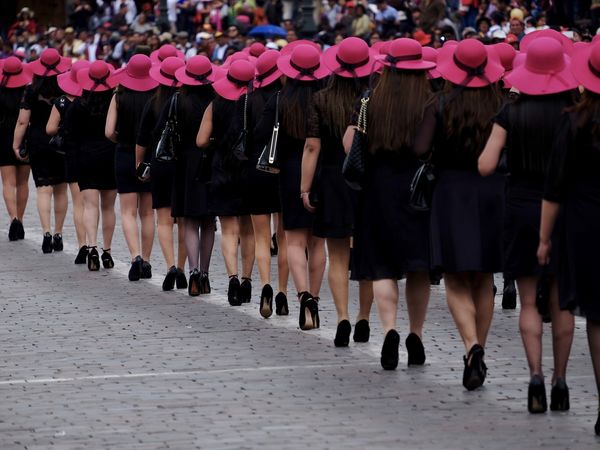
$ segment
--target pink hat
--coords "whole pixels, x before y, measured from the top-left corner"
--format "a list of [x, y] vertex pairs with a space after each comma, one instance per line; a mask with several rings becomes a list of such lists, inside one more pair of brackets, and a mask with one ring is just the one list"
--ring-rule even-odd
[[159, 64], [169, 57], [175, 57], [184, 60], [186, 56], [174, 46], [170, 44], [165, 44], [158, 49], [154, 51], [150, 54], [150, 58], [153, 64]]
[[422, 46], [416, 40], [408, 38], [400, 38], [392, 41], [389, 46], [385, 55], [380, 55], [376, 58], [385, 66], [403, 70], [428, 70], [436, 67], [436, 63], [424, 59], [423, 56]]
[[331, 73], [327, 66], [321, 63], [321, 56], [320, 52], [310, 45], [297, 45], [290, 54], [281, 55], [277, 64], [282, 73], [290, 78], [301, 81], [312, 81], [324, 78]]
[[505, 70], [505, 75], [513, 69], [513, 62], [517, 54], [516, 50], [510, 44], [504, 43], [498, 43], [490, 46], [495, 50], [499, 57], [501, 63]]
[[259, 88], [268, 86], [280, 78], [282, 74], [277, 65], [278, 60], [280, 55], [278, 51], [272, 50], [267, 50], [258, 57], [256, 65], [256, 74], [254, 84], [254, 88], [258, 89]]
[[446, 47], [450, 47], [458, 45], [458, 41], [451, 39], [444, 42], [442, 47], [444, 48]]
[[112, 89], [119, 83], [113, 73], [113, 67], [102, 60], [99, 60], [92, 63], [89, 67], [78, 70], [77, 75], [78, 82], [83, 90], [95, 92], [104, 92]]
[[564, 53], [563, 48], [557, 39], [546, 37], [541, 37], [532, 42], [527, 51], [524, 64], [515, 67], [511, 73], [506, 77], [507, 81], [521, 92], [530, 95], [554, 94], [574, 89], [579, 85], [569, 69], [569, 58]]
[[183, 60], [176, 57], [168, 57], [158, 65], [154, 65], [149, 72], [151, 77], [162, 85], [170, 87], [180, 87], [181, 84], [176, 77], [176, 71], [181, 67], [185, 66], [185, 62]]
[[345, 39], [339, 44], [329, 48], [323, 55], [323, 61], [328, 68], [335, 74], [347, 78], [359, 78], [369, 76], [372, 72], [374, 60], [373, 55], [369, 47], [365, 41], [356, 37], [350, 37]]
[[557, 31], [547, 28], [549, 29], [537, 30], [532, 32], [525, 35], [521, 41], [519, 47], [521, 52], [527, 52], [527, 50], [533, 41], [543, 37], [549, 37], [554, 39], [560, 42], [566, 55], [572, 55], [574, 47], [573, 42], [567, 37], [563, 34]]
[[252, 56], [247, 52], [240, 51], [230, 55], [223, 63], [220, 67], [223, 68], [228, 68], [235, 61], [239, 60], [243, 60], [251, 62], [252, 64], [256, 64], [256, 60], [257, 58]]
[[58, 84], [62, 91], [69, 95], [77, 97], [81, 95], [82, 91], [82, 88], [78, 81], [77, 75], [80, 70], [89, 67], [90, 65], [89, 61], [85, 60], [79, 60], [72, 64], [70, 71], [64, 73], [57, 76], [57, 80]]
[[472, 88], [484, 87], [496, 82], [501, 78], [504, 72], [504, 68], [500, 63], [497, 53], [486, 46], [476, 39], [468, 39], [460, 42], [456, 45], [449, 45], [442, 48], [438, 54], [438, 63], [437, 67], [443, 78], [454, 84]]
[[578, 42], [574, 42], [573, 47], [574, 45], [574, 53], [588, 47], [592, 44], [591, 42], [579, 41]]
[[58, 75], [68, 70], [71, 65], [71, 60], [65, 57], [61, 57], [57, 50], [53, 48], [48, 48], [43, 51], [38, 59], [30, 63], [29, 66], [32, 72], [36, 75], [44, 77]]
[[578, 49], [572, 57], [571, 71], [576, 79], [585, 89], [600, 95], [600, 43], [596, 42], [584, 48]]
[[206, 56], [198, 55], [189, 59], [186, 65], [179, 68], [175, 73], [176, 79], [185, 85], [192, 86], [196, 86], [210, 84], [215, 81], [215, 74], [210, 60]]
[[[422, 48], [423, 58], [425, 61], [434, 62], [437, 66], [438, 51], [434, 48], [427, 46]], [[434, 79], [441, 78], [441, 73], [435, 68], [431, 68], [433, 69], [428, 70], [427, 75], [429, 79]]]
[[600, 34], [596, 34], [592, 39], [592, 43], [596, 43], [599, 39], [600, 41]]
[[151, 60], [148, 56], [141, 54], [137, 54], [132, 56], [125, 68], [118, 70], [115, 74], [120, 84], [126, 88], [139, 92], [146, 92], [156, 88], [160, 84], [151, 77], [149, 73], [152, 66]]
[[0, 61], [0, 68], [1, 72], [0, 77], [0, 87], [13, 88], [17, 88], [22, 87], [28, 84], [32, 81], [32, 74], [29, 68], [19, 58], [12, 56]]
[[321, 47], [316, 43], [312, 41], [306, 40], [297, 40], [292, 42], [291, 42], [284, 46], [279, 52], [283, 55], [287, 55], [291, 53], [296, 47], [303, 45], [307, 45], [311, 46], [320, 52], [321, 52]]
[[254, 79], [255, 71], [254, 65], [248, 61], [239, 60], [233, 62], [227, 72], [226, 76], [214, 82], [213, 87], [220, 96], [226, 99], [235, 101], [248, 92], [248, 88], [253, 79]]
[[379, 41], [373, 44], [372, 43], [371, 49], [377, 54], [387, 54], [387, 51], [391, 42], [392, 41]]
[[256, 42], [251, 45], [251, 46], [243, 50], [246, 50], [249, 54], [249, 55], [254, 57], [257, 58], [261, 55], [266, 51], [266, 47], [262, 43]]

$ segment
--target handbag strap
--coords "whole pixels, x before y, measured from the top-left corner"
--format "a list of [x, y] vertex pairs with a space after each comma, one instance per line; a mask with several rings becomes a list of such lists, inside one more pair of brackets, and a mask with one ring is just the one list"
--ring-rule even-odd
[[179, 92], [176, 92], [171, 99], [168, 114], [168, 120], [172, 121], [176, 123], [177, 123], [177, 114], [178, 96]]
[[279, 90], [276, 94], [275, 116], [275, 126], [278, 126], [279, 124], [279, 100], [280, 92]]
[[367, 135], [367, 106], [370, 99], [370, 90], [366, 90], [361, 97], [361, 103], [357, 122], [357, 126], [358, 130]]
[[243, 132], [247, 133], [247, 114], [248, 98], [248, 94], [244, 94], [244, 100], [243, 119]]

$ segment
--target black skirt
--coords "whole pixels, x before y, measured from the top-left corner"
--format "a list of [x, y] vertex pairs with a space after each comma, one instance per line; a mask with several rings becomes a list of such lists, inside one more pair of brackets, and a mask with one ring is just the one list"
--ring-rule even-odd
[[14, 134], [10, 133], [0, 135], [0, 166], [19, 166], [28, 164], [17, 159], [13, 150], [13, 135]]
[[233, 155], [225, 155], [217, 149], [213, 153], [211, 168], [211, 177], [209, 195], [209, 209], [211, 215], [220, 216], [239, 216], [246, 215], [249, 213], [245, 210], [242, 179], [242, 163], [236, 160]]
[[431, 248], [432, 268], [446, 273], [467, 272], [476, 272], [493, 273], [502, 272], [503, 264], [503, 240], [505, 177], [498, 174], [483, 178], [476, 171], [459, 170], [445, 170], [438, 173], [438, 179], [434, 192], [431, 213]]
[[207, 181], [203, 179], [203, 171], [202, 164], [211, 162], [205, 158], [204, 151], [195, 147], [194, 148], [183, 151], [177, 162], [173, 193], [172, 212], [173, 217], [188, 217], [197, 218], [209, 216], [209, 189]]
[[307, 229], [312, 229], [315, 216], [307, 211], [300, 196], [301, 168], [301, 163], [295, 159], [290, 159], [281, 165], [281, 170], [278, 177], [279, 183], [279, 193], [281, 201], [281, 210], [284, 230]]
[[312, 189], [317, 200], [316, 211], [314, 218], [313, 229], [313, 233], [316, 237], [339, 239], [351, 237], [353, 232], [354, 214], [354, 205], [352, 193], [350, 189], [342, 176], [341, 167], [337, 166], [322, 166], [317, 172], [315, 181]]
[[37, 137], [30, 136], [27, 143], [27, 148], [33, 176], [36, 187], [51, 186], [65, 183], [65, 159], [64, 154], [57, 153], [55, 147], [49, 144], [49, 139], [47, 135], [43, 134], [42, 136]]
[[119, 194], [136, 193], [144, 193], [151, 192], [151, 188], [150, 183], [141, 182], [136, 176], [135, 157], [135, 150], [133, 146], [124, 146], [119, 144], [116, 148], [115, 157], [115, 173], [117, 188]]
[[91, 189], [100, 190], [112, 190], [116, 189], [115, 171], [114, 167], [115, 153], [115, 145], [106, 140], [91, 142], [84, 142], [79, 149], [77, 160], [78, 162], [78, 174], [79, 178], [78, 183], [81, 190]]
[[252, 157], [244, 169], [242, 175], [244, 188], [244, 203], [248, 212], [253, 215], [263, 215], [281, 212], [281, 206], [279, 194], [279, 183], [277, 174], [267, 173], [256, 169], [256, 162]]
[[65, 181], [68, 183], [77, 183], [79, 180], [77, 156], [76, 148], [70, 143], [65, 143], [64, 147], [65, 155]]
[[176, 171], [176, 161], [174, 160], [166, 162], [154, 159], [151, 164], [150, 177], [150, 181], [152, 197], [152, 205], [153, 209], [170, 208], [172, 207], [173, 188]]

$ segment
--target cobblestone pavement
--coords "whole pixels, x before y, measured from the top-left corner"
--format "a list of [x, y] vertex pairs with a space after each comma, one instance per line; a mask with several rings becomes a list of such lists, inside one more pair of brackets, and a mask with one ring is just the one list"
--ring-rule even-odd
[[[132, 283], [127, 281], [128, 255], [120, 227], [116, 231], [113, 255], [118, 262], [114, 269], [90, 273], [85, 266], [74, 266], [74, 231], [69, 218], [65, 233], [65, 252], [44, 255], [40, 252], [41, 238], [32, 191], [26, 220], [27, 240], [10, 244], [6, 237], [6, 219], [0, 225], [0, 401], [0, 449], [244, 449], [248, 448], [295, 449], [405, 448], [410, 449], [524, 448], [597, 448], [600, 442], [593, 434], [597, 401], [582, 321], [578, 319], [570, 367], [571, 411], [533, 416], [525, 411], [528, 375], [518, 330], [518, 311], [502, 312], [499, 297], [487, 350], [489, 377], [483, 389], [467, 393], [461, 385], [463, 348], [445, 304], [443, 287], [434, 287], [424, 342], [428, 358], [423, 368], [406, 368], [404, 352], [397, 372], [384, 372], [378, 363], [382, 336], [374, 308], [371, 343], [334, 349], [335, 313], [327, 286], [322, 292], [322, 329], [303, 333], [297, 327], [297, 306], [291, 305], [291, 316], [262, 319], [258, 313], [259, 285], [255, 280], [253, 304], [234, 308], [227, 304], [225, 271], [217, 242], [211, 272], [213, 294], [190, 299], [184, 292], [160, 292], [164, 268], [158, 244], [153, 255], [154, 279]], [[546, 328], [544, 364], [550, 379], [552, 363], [548, 328]], [[403, 340], [407, 332], [405, 306], [401, 305], [399, 328]], [[352, 315], [357, 311], [357, 288], [352, 285]]]

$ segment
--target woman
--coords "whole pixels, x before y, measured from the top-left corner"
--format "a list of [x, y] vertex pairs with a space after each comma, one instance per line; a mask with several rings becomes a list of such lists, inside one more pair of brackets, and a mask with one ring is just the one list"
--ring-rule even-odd
[[[495, 172], [503, 146], [507, 146], [507, 162], [509, 171], [506, 222], [504, 233], [505, 249], [505, 275], [516, 280], [521, 306], [519, 325], [530, 371], [530, 381], [528, 393], [528, 410], [532, 413], [544, 413], [547, 407], [542, 365], [542, 342], [543, 322], [536, 306], [536, 288], [542, 274], [556, 276], [556, 258], [552, 258], [553, 264], [543, 267], [538, 264], [536, 252], [540, 226], [540, 215], [545, 177], [556, 129], [559, 125], [562, 112], [572, 104], [572, 91], [578, 84], [569, 71], [560, 42], [550, 37], [540, 37], [529, 44], [525, 62], [514, 69], [506, 80], [521, 92], [520, 97], [515, 102], [507, 103], [495, 119], [492, 133], [479, 162], [479, 170], [482, 175], [489, 175]], [[550, 303], [552, 326], [554, 358], [553, 384], [551, 410], [568, 410], [568, 389], [566, 383], [566, 370], [573, 336], [574, 320], [572, 314], [559, 308], [557, 287], [554, 279], [551, 284]]]
[[[243, 165], [247, 158], [245, 152], [251, 139], [247, 137], [248, 125], [252, 121], [251, 110], [248, 106], [247, 95], [249, 85], [254, 78], [254, 65], [248, 61], [243, 59], [234, 61], [223, 75], [212, 85], [218, 95], [205, 110], [195, 144], [207, 153], [210, 143], [214, 140], [214, 152], [212, 164], [209, 209], [211, 213], [219, 217], [222, 229], [221, 247], [229, 279], [228, 298], [230, 305], [237, 306], [249, 300], [249, 282], [252, 264], [249, 272], [247, 262], [244, 257], [244, 245], [249, 241], [254, 241], [251, 227], [244, 226], [244, 221], [248, 221], [244, 205], [242, 174]], [[242, 248], [242, 274], [244, 283], [240, 283], [238, 275], [238, 242]]]
[[491, 130], [491, 121], [501, 105], [501, 98], [495, 85], [504, 72], [495, 53], [489, 52], [480, 41], [469, 39], [440, 50], [437, 69], [448, 83], [445, 89], [427, 109], [423, 123], [415, 142], [416, 155], [425, 156], [433, 148], [432, 162], [438, 171], [437, 182], [432, 200], [430, 226], [432, 267], [443, 271], [448, 305], [464, 344], [466, 352], [464, 359], [463, 386], [470, 391], [484, 384], [487, 370], [484, 360], [484, 350], [493, 314], [493, 274], [502, 271], [502, 235], [504, 191], [504, 178], [499, 175], [488, 178], [481, 177], [477, 171], [477, 161]]
[[209, 268], [215, 237], [216, 226], [215, 219], [209, 212], [209, 199], [207, 179], [201, 175], [209, 161], [204, 158], [205, 154], [196, 147], [196, 138], [204, 112], [214, 97], [214, 91], [211, 85], [214, 81], [214, 69], [206, 56], [194, 56], [183, 66], [176, 71], [176, 77], [183, 85], [178, 96], [178, 133], [180, 137], [180, 144], [177, 150], [177, 157], [175, 183], [173, 191], [172, 212], [173, 217], [184, 217], [185, 241], [190, 274], [187, 293], [191, 296], [210, 293]]
[[67, 112], [75, 98], [80, 96], [82, 92], [77, 80], [77, 74], [81, 69], [90, 66], [88, 61], [82, 60], [74, 63], [69, 71], [57, 76], [58, 85], [65, 94], [58, 98], [52, 108], [45, 132], [50, 136], [56, 136], [54, 140], [55, 144], [65, 155], [65, 179], [69, 186], [73, 205], [73, 218], [79, 250], [75, 260], [75, 264], [86, 264], [88, 250], [85, 244], [85, 230], [83, 222], [83, 198], [79, 189], [77, 171], [77, 150], [72, 144], [72, 140], [64, 131], [64, 121]]
[[[65, 180], [64, 154], [58, 153], [50, 143], [51, 137], [46, 134], [46, 127], [52, 106], [61, 93], [56, 77], [70, 68], [70, 59], [61, 57], [57, 50], [50, 48], [43, 51], [39, 58], [28, 66], [35, 75], [32, 84], [26, 88], [21, 104], [13, 139], [13, 151], [20, 161], [26, 160], [18, 154], [25, 143], [37, 192], [37, 204], [43, 235], [42, 252], [46, 254], [63, 249], [62, 231], [68, 206], [67, 187]], [[51, 231], [51, 217], [52, 201], [54, 205], [54, 235]]]
[[[120, 206], [122, 227], [130, 254], [131, 264], [128, 276], [129, 281], [151, 278], [152, 274], [149, 262], [153, 246], [155, 231], [155, 221], [150, 184], [140, 181], [136, 175], [135, 145], [143, 111], [145, 106], [153, 95], [159, 83], [150, 77], [151, 62], [149, 57], [139, 54], [132, 57], [124, 70], [116, 74], [119, 85], [111, 101], [106, 121], [105, 136], [117, 145], [115, 155], [115, 173]], [[140, 221], [140, 226], [138, 226], [138, 216]]]
[[11, 57], [0, 61], [0, 174], [2, 179], [3, 195], [5, 204], [11, 221], [8, 236], [10, 241], [24, 239], [25, 232], [23, 225], [23, 218], [29, 194], [28, 183], [30, 168], [28, 164], [17, 159], [13, 151], [13, 135], [19, 112], [19, 106], [25, 90], [25, 86], [31, 82], [32, 77], [27, 67], [16, 57]]
[[[595, 119], [600, 113], [600, 45], [596, 43], [577, 53], [572, 60], [571, 70], [576, 79], [585, 89], [581, 100], [562, 115], [553, 146], [553, 154], [548, 163], [548, 175], [545, 186], [540, 229], [540, 239], [537, 255], [540, 266], [552, 263], [551, 251], [558, 245], [558, 279], [561, 308], [572, 309], [577, 306], [586, 318], [588, 341], [596, 379], [597, 390], [600, 394], [600, 312], [599, 305], [600, 293], [598, 288], [596, 255], [600, 252], [600, 242], [598, 231], [600, 224], [600, 180], [597, 169], [600, 164], [600, 129]], [[554, 226], [561, 206], [563, 213], [560, 245], [552, 239]], [[594, 431], [600, 437], [600, 408]], [[558, 397], [559, 389], [556, 384], [552, 391], [552, 399]]]
[[[112, 67], [103, 61], [96, 61], [87, 68], [82, 69], [77, 73], [78, 82], [83, 91], [81, 97], [77, 98], [67, 112], [65, 120], [65, 131], [72, 140], [77, 152], [78, 183], [83, 197], [84, 208], [83, 217], [88, 251], [87, 266], [90, 271], [99, 271], [101, 258], [104, 269], [114, 268], [114, 262], [111, 255], [111, 247], [116, 221], [114, 206], [116, 198], [116, 184], [114, 172], [115, 145], [105, 137], [105, 123], [114, 88], [117, 82], [112, 72]], [[98, 226], [100, 215], [102, 216], [103, 251], [100, 257], [97, 248]]]
[[262, 118], [255, 130], [257, 141], [266, 141], [265, 137], [270, 136], [275, 122], [277, 112], [280, 125], [278, 142], [280, 171], [279, 178], [279, 191], [281, 202], [283, 225], [286, 235], [289, 267], [296, 287], [300, 304], [299, 325], [302, 331], [320, 327], [318, 301], [325, 265], [324, 240], [313, 235], [312, 229], [314, 217], [303, 206], [302, 196], [306, 196], [310, 193], [300, 190], [302, 157], [306, 134], [306, 126], [313, 95], [321, 86], [320, 81], [330, 74], [330, 70], [322, 63], [319, 50], [309, 44], [299, 44], [278, 59], [278, 68], [287, 77], [280, 95], [271, 98], [267, 104]]
[[[349, 346], [351, 328], [348, 312], [348, 269], [350, 262], [350, 239], [353, 233], [354, 215], [354, 202], [349, 188], [342, 176], [342, 167], [345, 156], [342, 139], [355, 104], [368, 83], [374, 61], [367, 44], [361, 39], [352, 37], [344, 40], [339, 46], [331, 47], [324, 55], [324, 62], [333, 73], [326, 88], [316, 93], [311, 106], [307, 136], [302, 161], [301, 191], [317, 194], [318, 203], [312, 206], [310, 194], [303, 197], [304, 207], [314, 215], [313, 235], [326, 239], [329, 261], [328, 279], [337, 312], [337, 330], [333, 345], [340, 347]], [[361, 296], [354, 339], [363, 342], [368, 339], [367, 334], [372, 296]], [[371, 281], [361, 280], [361, 294]]]
[[[150, 70], [150, 76], [159, 83], [159, 87], [144, 107], [137, 137], [136, 150], [136, 167], [148, 159], [151, 163], [151, 173], [150, 178], [152, 197], [152, 208], [156, 210], [159, 242], [168, 270], [162, 285], [164, 291], [187, 288], [187, 280], [183, 270], [186, 257], [182, 218], [177, 218], [178, 252], [177, 263], [175, 257], [173, 237], [174, 219], [171, 215], [172, 189], [175, 173], [175, 161], [160, 161], [156, 159], [155, 147], [165, 126], [165, 121], [159, 121], [164, 109], [170, 106], [173, 96], [181, 85], [174, 75], [177, 70], [186, 64], [183, 60], [170, 55], [159, 64], [153, 66]], [[151, 267], [148, 262], [144, 270], [149, 271]], [[147, 154], [148, 149], [151, 153]]]

